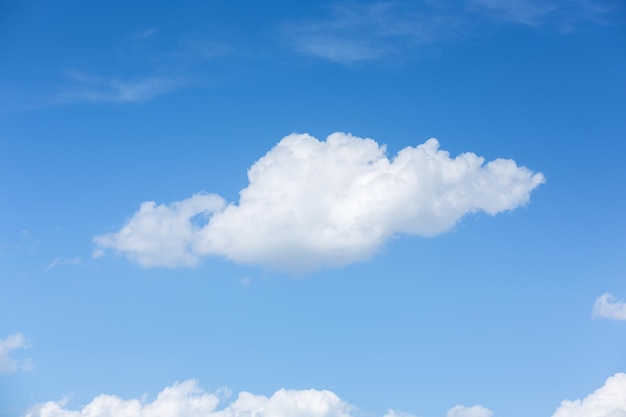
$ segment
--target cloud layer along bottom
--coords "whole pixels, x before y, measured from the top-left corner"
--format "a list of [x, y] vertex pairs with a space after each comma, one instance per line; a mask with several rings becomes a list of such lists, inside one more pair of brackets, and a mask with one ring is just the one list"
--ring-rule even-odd
[[532, 191], [545, 181], [543, 175], [519, 166], [511, 159], [496, 159], [485, 164], [485, 159], [470, 152], [451, 158], [448, 152], [439, 149], [439, 142], [433, 138], [415, 147], [406, 147], [389, 160], [384, 144], [343, 133], [333, 133], [324, 142], [306, 134], [293, 134], [284, 138], [264, 156], [254, 163], [248, 171], [249, 185], [240, 192], [239, 203], [228, 203], [216, 194], [198, 193], [189, 198], [166, 205], [144, 202], [119, 232], [94, 237], [97, 256], [109, 249], [120, 252], [144, 267], [159, 266], [193, 266], [205, 255], [221, 256], [236, 262], [264, 265], [274, 269], [297, 273], [308, 272], [319, 268], [345, 265], [367, 259], [390, 238], [400, 234], [433, 236], [449, 230], [466, 214], [481, 211], [492, 215], [514, 209], [528, 202]]
[[[24, 417], [95, 417], [114, 416], [137, 417], [158, 417], [166, 415], [171, 417], [353, 417], [358, 414], [357, 408], [343, 400], [334, 393], [326, 390], [296, 390], [280, 389], [270, 397], [242, 392], [231, 402], [222, 406], [223, 398], [231, 395], [226, 391], [207, 393], [199, 387], [197, 380], [188, 380], [163, 389], [152, 402], [136, 399], [125, 400], [113, 395], [99, 395], [80, 410], [71, 410], [66, 408], [66, 401], [51, 401], [34, 406]], [[551, 417], [626, 417], [626, 374], [618, 373], [606, 380], [605, 384], [581, 400], [564, 400]], [[491, 417], [495, 414], [490, 410], [480, 405], [469, 407], [458, 405], [447, 411], [446, 417]], [[391, 409], [383, 417], [413, 417], [415, 416]]]
[[[67, 409], [64, 401], [57, 402], [51, 401], [33, 407], [24, 417], [96, 417], [113, 416], [136, 417], [251, 417], [354, 417], [357, 408], [341, 399], [331, 391], [310, 389], [306, 390], [294, 390], [280, 389], [270, 397], [243, 392], [227, 405], [221, 406], [224, 392], [208, 393], [199, 388], [197, 380], [188, 380], [181, 383], [177, 383], [161, 391], [153, 402], [148, 402], [137, 399], [125, 400], [113, 395], [101, 395], [95, 398], [80, 410], [75, 411]], [[448, 413], [448, 417], [488, 417], [492, 415], [490, 411], [480, 406], [468, 407], [457, 406]], [[383, 417], [415, 417], [412, 415], [390, 409]]]

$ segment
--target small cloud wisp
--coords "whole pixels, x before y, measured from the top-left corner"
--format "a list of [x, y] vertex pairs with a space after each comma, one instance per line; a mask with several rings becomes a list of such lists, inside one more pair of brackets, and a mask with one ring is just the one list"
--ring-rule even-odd
[[28, 347], [28, 340], [20, 333], [10, 335], [4, 339], [0, 339], [0, 373], [13, 373], [19, 370], [23, 370], [25, 371], [32, 370], [33, 364], [31, 360], [29, 359], [22, 360], [11, 357], [11, 352]]
[[604, 318], [616, 320], [626, 320], [626, 302], [617, 299], [616, 297], [609, 293], [605, 293], [596, 299], [593, 307], [592, 314], [592, 318]]
[[476, 405], [469, 407], [464, 406], [460, 405], [457, 405], [451, 409], [447, 411], [446, 417], [492, 417], [494, 413], [490, 410], [480, 405]]

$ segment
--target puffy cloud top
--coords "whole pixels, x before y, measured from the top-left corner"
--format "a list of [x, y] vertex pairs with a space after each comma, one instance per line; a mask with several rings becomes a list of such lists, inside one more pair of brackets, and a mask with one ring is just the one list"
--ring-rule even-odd
[[113, 395], [101, 395], [95, 398], [80, 410], [68, 410], [62, 402], [51, 401], [34, 407], [26, 415], [26, 417], [181, 417], [345, 417], [350, 417], [354, 407], [342, 400], [332, 392], [323, 390], [290, 390], [282, 389], [276, 392], [270, 398], [242, 391], [235, 400], [218, 410], [220, 399], [216, 394], [204, 392], [199, 386], [197, 380], [189, 380], [164, 389], [153, 402], [146, 403], [136, 399], [125, 400]]
[[[392, 159], [387, 158], [385, 147], [370, 139], [364, 139], [343, 133], [333, 133], [324, 142], [306, 134], [293, 134], [284, 138], [264, 156], [252, 165], [248, 172], [249, 185], [241, 191], [239, 203], [227, 203], [218, 195], [201, 193], [166, 206], [146, 201], [119, 232], [94, 237], [98, 254], [107, 249], [117, 250], [143, 266], [162, 266], [195, 265], [202, 255], [218, 255], [237, 262], [262, 265], [291, 272], [304, 272], [323, 267], [344, 265], [367, 259], [391, 237], [398, 234], [433, 236], [451, 229], [465, 214], [482, 211], [492, 215], [515, 208], [528, 202], [532, 191], [545, 181], [543, 175], [518, 166], [513, 160], [497, 159], [485, 164], [484, 158], [468, 152], [451, 159], [448, 152], [439, 149], [439, 142], [435, 138], [415, 147], [405, 147]], [[207, 223], [199, 226], [193, 219], [199, 215], [206, 215]]]
[[586, 398], [572, 401], [568, 400], [563, 401], [552, 417], [626, 417], [626, 373], [618, 373], [607, 379], [604, 385], [587, 396]]

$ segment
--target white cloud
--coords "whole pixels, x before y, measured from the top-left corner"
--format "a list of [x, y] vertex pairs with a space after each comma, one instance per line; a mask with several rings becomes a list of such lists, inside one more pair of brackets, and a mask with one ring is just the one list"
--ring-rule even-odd
[[484, 407], [479, 405], [475, 405], [470, 407], [459, 405], [457, 405], [451, 409], [447, 411], [446, 417], [492, 417], [494, 412]]
[[[153, 202], [144, 202], [123, 228], [117, 233], [94, 237], [94, 242], [102, 248], [113, 248], [124, 253], [132, 260], [143, 266], [192, 266], [198, 263], [198, 256], [193, 246], [200, 230], [199, 226], [195, 225], [192, 219], [198, 215], [207, 216], [220, 210], [224, 207], [225, 201], [217, 195], [197, 194], [189, 198], [169, 205], [157, 205]], [[93, 252], [95, 257], [101, 256], [102, 252], [97, 249]]]
[[604, 385], [596, 390], [585, 398], [572, 401], [567, 400], [563, 401], [552, 417], [626, 417], [626, 374], [622, 373], [618, 373], [607, 379]]
[[57, 402], [52, 401], [33, 407], [25, 417], [91, 417], [102, 416], [147, 417], [251, 417], [350, 417], [354, 407], [342, 400], [332, 392], [324, 390], [278, 390], [270, 397], [241, 392], [235, 400], [218, 409], [221, 401], [221, 393], [205, 393], [194, 379], [165, 388], [152, 403], [136, 399], [125, 400], [113, 395], [101, 395], [95, 398], [80, 410], [68, 410], [63, 401]]
[[594, 318], [605, 318], [619, 320], [626, 320], [626, 303], [620, 300], [617, 300], [616, 297], [609, 293], [605, 293], [596, 299], [593, 307], [592, 316]]
[[11, 357], [10, 355], [12, 351], [22, 349], [27, 347], [28, 343], [25, 337], [21, 333], [17, 333], [0, 340], [0, 373], [12, 373], [21, 370], [31, 370], [33, 366], [31, 359], [23, 360], [19, 360]]
[[[97, 255], [106, 249], [116, 250], [143, 266], [160, 266], [195, 265], [202, 255], [218, 255], [236, 262], [264, 265], [289, 272], [300, 273], [324, 267], [340, 266], [368, 259], [389, 239], [400, 234], [432, 236], [448, 231], [466, 214], [482, 211], [492, 215], [513, 209], [528, 202], [532, 191], [545, 181], [543, 175], [518, 166], [513, 160], [497, 159], [485, 164], [484, 158], [466, 152], [452, 159], [434, 138], [419, 146], [403, 148], [392, 160], [386, 156], [385, 147], [370, 139], [363, 139], [342, 133], [334, 133], [323, 142], [305, 134], [293, 134], [284, 138], [264, 156], [252, 165], [248, 172], [249, 185], [240, 192], [239, 204], [227, 203], [215, 194], [198, 194], [167, 206], [145, 201], [119, 232], [94, 237]], [[205, 225], [193, 220], [204, 215]]]
[[[51, 401], [33, 406], [24, 417], [160, 417], [164, 416], [171, 417], [352, 417], [371, 413], [359, 413], [357, 407], [343, 400], [332, 391], [311, 389], [300, 390], [280, 389], [270, 396], [257, 395], [247, 392], [241, 392], [229, 402], [231, 392], [224, 388], [210, 394], [199, 387], [198, 380], [192, 379], [167, 387], [160, 392], [153, 401], [148, 401], [148, 396], [144, 394], [141, 398], [126, 400], [114, 395], [102, 394], [92, 399], [88, 404], [77, 410], [67, 408], [68, 398], [57, 401]], [[467, 407], [456, 406], [447, 413], [447, 417], [491, 417], [493, 413], [481, 406]], [[383, 417], [415, 417], [414, 415], [389, 409]]]

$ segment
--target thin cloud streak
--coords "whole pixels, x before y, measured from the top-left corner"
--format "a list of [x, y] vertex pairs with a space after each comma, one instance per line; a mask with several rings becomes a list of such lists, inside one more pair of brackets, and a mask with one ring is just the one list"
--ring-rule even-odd
[[348, 3], [338, 3], [329, 8], [329, 16], [323, 20], [285, 24], [282, 28], [283, 33], [294, 50], [303, 54], [342, 63], [350, 63], [373, 60], [398, 54], [421, 45], [448, 38], [459, 28], [458, 19], [435, 8], [425, 11], [419, 11], [399, 3], [385, 2], [365, 4], [352, 2]]
[[130, 38], [137, 41], [139, 41], [143, 40], [154, 36], [157, 32], [157, 28], [148, 28], [144, 30], [135, 34]]
[[69, 258], [65, 258], [57, 257], [48, 265], [47, 269], [51, 269], [59, 266], [74, 265], [78, 265], [82, 263], [82, 261], [79, 257]]
[[425, 2], [417, 6], [408, 2], [391, 1], [372, 3], [346, 2], [336, 3], [328, 9], [327, 17], [321, 19], [286, 23], [281, 28], [287, 43], [298, 53], [334, 62], [347, 64], [399, 57], [414, 57], [422, 46], [466, 36], [474, 32], [477, 24], [503, 23], [524, 25], [532, 27], [549, 26], [565, 32], [573, 31], [580, 23], [587, 22], [599, 24], [608, 24], [617, 20], [619, 6], [614, 1], [562, 0], [543, 1], [537, 0], [467, 0], [463, 2]]
[[71, 71], [67, 73], [75, 83], [72, 91], [61, 94], [58, 98], [58, 102], [67, 103], [85, 101], [95, 103], [138, 103], [148, 101], [162, 95], [170, 93], [190, 84], [187, 80], [181, 78], [164, 76], [151, 76], [142, 78], [128, 79], [108, 78], [89, 75], [75, 71]]
[[575, 26], [583, 22], [588, 22], [600, 24], [608, 24], [613, 20], [619, 7], [614, 1], [601, 0], [597, 1], [579, 0], [544, 1], [540, 0], [509, 0], [505, 1], [495, 0], [469, 0], [470, 4], [476, 7], [478, 11], [486, 12], [491, 18], [508, 23], [519, 24], [537, 27], [547, 25], [553, 25], [560, 29], [567, 31], [573, 30]]

